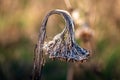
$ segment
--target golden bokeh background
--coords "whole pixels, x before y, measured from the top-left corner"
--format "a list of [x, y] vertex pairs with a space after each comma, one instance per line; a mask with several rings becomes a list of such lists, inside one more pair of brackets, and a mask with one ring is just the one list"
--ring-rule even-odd
[[[67, 10], [66, 4], [65, 4], [64, 0], [0, 0], [0, 80], [28, 80], [30, 79], [32, 74], [33, 60], [33, 54], [35, 45], [37, 41], [39, 29], [43, 18], [48, 12], [49, 11], [55, 9], [62, 9]], [[81, 63], [80, 69], [78, 73], [77, 72], [75, 73], [80, 75], [73, 79], [76, 80], [120, 80], [120, 26], [120, 0], [70, 0], [70, 2], [73, 8], [78, 10], [79, 12], [80, 10], [80, 18], [87, 19], [86, 21], [88, 21], [90, 26], [94, 31], [94, 43], [95, 47], [94, 52], [90, 58], [85, 64], [90, 64], [87, 66], [82, 66], [82, 64]], [[57, 61], [53, 61], [48, 59], [44, 68], [43, 73], [42, 80], [66, 80], [67, 78], [67, 71], [69, 66], [68, 63]], [[64, 20], [59, 16], [54, 15], [56, 16], [51, 17], [48, 22], [47, 32], [48, 36], [50, 39], [64, 28]], [[77, 42], [81, 42], [80, 38], [78, 38]], [[87, 12], [88, 15], [85, 15], [84, 12]]]

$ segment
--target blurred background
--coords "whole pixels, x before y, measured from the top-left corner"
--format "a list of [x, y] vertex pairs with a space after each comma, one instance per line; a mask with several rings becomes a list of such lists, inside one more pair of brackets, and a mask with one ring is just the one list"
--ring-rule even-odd
[[[47, 59], [43, 72], [42, 79], [43, 80], [69, 80], [71, 79], [68, 79], [69, 73], [73, 73], [75, 73], [71, 75], [73, 76], [71, 80], [116, 80], [120, 80], [120, 0], [70, 0], [71, 5], [72, 7], [72, 11], [77, 11], [77, 13], [73, 14], [74, 19], [77, 26], [76, 28], [75, 26], [76, 32], [74, 33], [78, 34], [76, 37], [77, 42], [83, 46], [84, 46], [84, 41], [82, 41], [80, 35], [79, 35], [81, 31], [79, 31], [81, 27], [79, 23], [83, 22], [88, 23], [90, 27], [94, 32], [94, 33], [91, 45], [92, 45], [93, 52], [89, 60], [85, 63], [79, 64], [79, 66], [77, 65], [77, 69], [71, 72], [69, 71], [69, 67], [72, 65], [76, 65], [77, 64], [70, 64], [65, 62], [57, 61], [53, 61], [49, 59]], [[60, 9], [69, 10], [69, 3], [67, 7], [67, 5], [64, 0], [0, 0], [0, 80], [30, 80], [32, 75], [33, 59], [34, 47], [37, 42], [39, 30], [42, 20], [47, 13], [51, 10], [56, 9]], [[53, 36], [59, 32], [64, 28], [64, 21], [60, 16], [54, 15], [48, 21], [47, 27], [47, 31], [48, 39], [52, 39]], [[77, 16], [77, 20], [76, 18], [75, 16]], [[74, 68], [74, 66], [71, 67]]]

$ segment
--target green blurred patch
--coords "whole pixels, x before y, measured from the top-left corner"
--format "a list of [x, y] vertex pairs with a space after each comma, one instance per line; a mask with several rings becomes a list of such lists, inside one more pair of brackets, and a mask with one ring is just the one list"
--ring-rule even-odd
[[48, 79], [55, 80], [66, 80], [67, 72], [67, 66], [66, 62], [57, 61], [53, 61], [49, 59], [48, 60], [50, 61], [47, 61], [44, 67], [43, 74], [43, 75], [45, 79], [46, 80], [50, 80]]
[[[120, 66], [119, 63], [120, 65], [120, 46], [116, 46], [111, 52], [111, 54], [110, 52], [106, 62], [106, 66], [103, 72], [104, 72], [104, 75], [107, 80], [111, 79], [115, 79], [116, 80], [120, 79], [120, 77], [116, 77], [117, 74], [113, 74], [116, 73], [116, 70], [118, 66]], [[118, 73], [119, 75], [120, 73], [120, 72]], [[119, 68], [120, 68], [120, 67], [119, 67]]]
[[20, 38], [22, 39], [18, 42], [13, 44], [9, 44], [9, 45], [2, 47], [4, 46], [0, 46], [0, 56], [1, 54], [4, 58], [4, 60], [0, 61], [0, 63], [1, 69], [0, 67], [1, 72], [0, 73], [4, 75], [1, 79], [4, 80], [4, 79], [9, 80], [26, 80], [24, 79], [29, 80], [30, 78], [30, 77], [32, 70], [32, 62], [31, 64], [32, 60], [33, 52], [33, 47], [30, 43], [28, 39], [24, 38]]
[[110, 43], [109, 39], [107, 38], [105, 38], [101, 40], [96, 44], [97, 48], [97, 51], [96, 49], [97, 53], [101, 53], [100, 54], [104, 52], [108, 47], [108, 46]]

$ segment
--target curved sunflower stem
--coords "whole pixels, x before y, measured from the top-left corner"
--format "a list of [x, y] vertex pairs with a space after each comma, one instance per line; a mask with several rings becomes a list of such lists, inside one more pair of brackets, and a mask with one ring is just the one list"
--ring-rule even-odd
[[[39, 33], [38, 42], [35, 49], [34, 60], [33, 76], [33, 80], [41, 80], [42, 70], [45, 63], [45, 57], [44, 59], [45, 54], [44, 53], [44, 49], [46, 49], [47, 53], [48, 55], [49, 53], [49, 58], [68, 61], [68, 62], [72, 61], [73, 62], [80, 62], [87, 59], [87, 58], [89, 54], [90, 53], [86, 50], [78, 46], [75, 41], [74, 32], [74, 24], [72, 19], [70, 15], [67, 11], [63, 10], [60, 10], [56, 9], [57, 10], [53, 10], [48, 13], [43, 20], [42, 24], [41, 25], [40, 31]], [[48, 42], [45, 47], [44, 42], [46, 35], [46, 27], [48, 19], [52, 14], [57, 14], [61, 15], [64, 19], [66, 24], [64, 30], [60, 33], [55, 36], [52, 41]]]

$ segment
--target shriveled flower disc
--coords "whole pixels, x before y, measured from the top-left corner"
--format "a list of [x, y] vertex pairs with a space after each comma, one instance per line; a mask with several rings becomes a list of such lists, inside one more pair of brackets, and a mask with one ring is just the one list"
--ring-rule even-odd
[[56, 59], [69, 62], [83, 62], [81, 61], [86, 60], [89, 54], [90, 53], [86, 50], [78, 46], [75, 42], [70, 40], [70, 34], [69, 36], [68, 32], [63, 32], [61, 33], [60, 33], [53, 38], [53, 40], [48, 42], [45, 47], [47, 52], [46, 54], [50, 55], [49, 56], [49, 58]]

